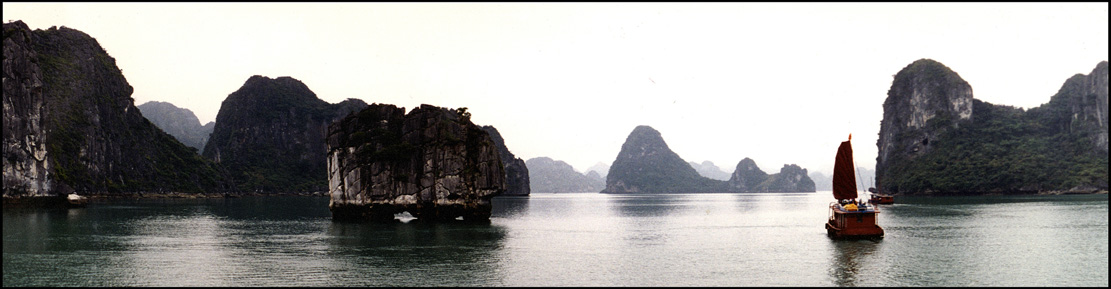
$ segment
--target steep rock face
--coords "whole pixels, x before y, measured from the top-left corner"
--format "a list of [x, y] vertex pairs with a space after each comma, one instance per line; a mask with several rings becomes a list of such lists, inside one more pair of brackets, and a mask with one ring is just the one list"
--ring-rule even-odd
[[721, 188], [720, 182], [699, 175], [692, 167], [669, 148], [658, 131], [648, 126], [641, 125], [636, 127], [627, 138], [606, 177], [606, 187], [603, 193], [683, 193], [720, 192]]
[[1051, 97], [1050, 102], [1039, 108], [1048, 114], [1047, 120], [1057, 132], [1077, 136], [1090, 143], [1092, 152], [1108, 154], [1108, 61], [1102, 61], [1087, 75], [1077, 74], [1067, 80], [1057, 94]]
[[498, 148], [488, 134], [469, 120], [470, 116], [464, 109], [452, 110], [424, 104], [405, 115], [404, 109], [392, 105], [374, 104], [361, 111], [334, 123], [328, 129], [328, 177], [331, 200], [329, 206], [336, 221], [391, 221], [395, 214], [407, 211], [419, 219], [438, 221], [450, 220], [460, 217], [469, 221], [488, 220], [491, 212], [490, 199], [504, 192], [506, 187], [506, 175]]
[[738, 163], [734, 172], [728, 182], [731, 191], [738, 192], [749, 192], [757, 190], [757, 189], [761, 183], [768, 179], [768, 174], [761, 170], [752, 159], [746, 157], [739, 162]]
[[[147, 192], [223, 193], [227, 182], [217, 168], [146, 120], [135, 106], [131, 97], [132, 89], [113, 60], [93, 38], [82, 32], [64, 27], [32, 31], [22, 22], [4, 23], [5, 76], [4, 83], [5, 128], [11, 124], [14, 130], [12, 136], [5, 130], [5, 150], [10, 145], [27, 153], [5, 154], [6, 162], [13, 163], [11, 176], [5, 163], [5, 197], [56, 195], [72, 192], [83, 194], [125, 194]], [[13, 193], [9, 193], [9, 180], [13, 181]], [[34, 69], [32, 64], [38, 64], [38, 73]], [[24, 134], [13, 140], [14, 134]]]
[[920, 59], [905, 67], [896, 74], [883, 106], [884, 114], [877, 142], [879, 149], [877, 160], [877, 170], [884, 170], [890, 163], [911, 160], [921, 155], [929, 153], [933, 147], [929, 142], [948, 129], [958, 127], [962, 123], [972, 121], [973, 109], [973, 96], [971, 86], [956, 73], [937, 61], [926, 59]]
[[730, 174], [722, 170], [711, 161], [704, 161], [701, 163], [697, 163], [692, 161], [688, 162], [699, 174], [705, 177], [717, 180], [721, 180], [723, 181], [728, 180], [731, 176]]
[[501, 195], [512, 196], [525, 196], [529, 195], [531, 191], [530, 182], [530, 172], [525, 161], [514, 156], [508, 149], [500, 133], [492, 126], [482, 126], [482, 129], [488, 133], [498, 148], [499, 155], [503, 163], [506, 174], [506, 191]]
[[533, 191], [537, 193], [567, 193], [590, 192], [598, 192], [605, 189], [605, 184], [600, 177], [592, 178], [575, 171], [572, 166], [562, 161], [558, 161], [547, 157], [538, 157], [527, 160], [526, 163], [529, 167], [530, 178]]
[[[1103, 61], [1088, 75], [1079, 74], [1069, 78], [1047, 104], [1028, 110], [971, 99], [974, 113], [963, 119], [961, 112], [939, 113], [923, 127], [910, 129], [896, 125], [928, 104], [908, 102], [905, 95], [890, 92], [884, 106], [884, 116], [878, 143], [879, 153], [875, 174], [878, 188], [885, 193], [900, 194], [948, 194], [963, 195], [986, 194], [1010, 194], [1106, 191], [1108, 186], [1107, 119], [1107, 62]], [[900, 76], [928, 73], [920, 69], [910, 69], [913, 64], [897, 75], [891, 91], [906, 90]], [[941, 89], [922, 95], [926, 99], [947, 99], [946, 90]], [[889, 104], [900, 102], [911, 103], [903, 106]], [[964, 87], [964, 82], [960, 81], [954, 87]]]
[[192, 111], [188, 109], [178, 107], [170, 103], [157, 101], [149, 101], [137, 107], [145, 117], [155, 125], [181, 142], [186, 145], [197, 149], [198, 152], [202, 151], [214, 127], [214, 121], [202, 126], [198, 119]]
[[303, 83], [290, 77], [271, 78], [256, 75], [249, 78], [241, 88], [231, 94], [223, 101], [211, 136], [202, 154], [227, 169], [238, 191], [264, 193], [312, 192], [326, 191], [328, 187], [325, 138], [327, 128], [333, 121], [366, 107], [366, 103], [357, 99], [349, 99], [336, 104], [330, 104], [320, 99]]
[[3, 157], [3, 197], [23, 196], [38, 197], [56, 195], [50, 168], [51, 163], [46, 144], [46, 132], [44, 126], [44, 97], [42, 93], [43, 79], [38, 63], [38, 56], [31, 44], [31, 32], [24, 22], [3, 23]]

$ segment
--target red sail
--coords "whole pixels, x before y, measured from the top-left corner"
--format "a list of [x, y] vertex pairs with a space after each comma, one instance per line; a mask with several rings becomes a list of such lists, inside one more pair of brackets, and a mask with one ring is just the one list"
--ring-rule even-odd
[[857, 188], [854, 173], [852, 151], [850, 141], [845, 141], [840, 144], [836, 156], [833, 177], [833, 194], [836, 199], [853, 199], [857, 198]]

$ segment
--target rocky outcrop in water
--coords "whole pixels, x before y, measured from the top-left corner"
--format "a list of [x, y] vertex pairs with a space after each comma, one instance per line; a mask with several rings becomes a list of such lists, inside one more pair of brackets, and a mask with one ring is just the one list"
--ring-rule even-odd
[[767, 179], [760, 183], [752, 192], [816, 192], [815, 182], [810, 179], [807, 170], [795, 164], [786, 164], [781, 169], [779, 173], [769, 175]]
[[37, 196], [56, 196], [76, 192], [80, 194], [130, 194], [148, 192], [223, 193], [227, 184], [223, 176], [215, 166], [150, 123], [133, 104], [132, 89], [114, 61], [92, 37], [80, 31], [64, 27], [32, 31], [21, 20], [4, 24], [4, 199]]
[[951, 194], [960, 195], [1106, 191], [1108, 182], [1107, 115], [1108, 110], [1107, 61], [1102, 62], [1088, 75], [1078, 74], [1068, 79], [1059, 91], [1046, 104], [1029, 110], [984, 102], [972, 98], [971, 87], [955, 73], [936, 61], [922, 59], [909, 65], [896, 74], [884, 105], [884, 114], [877, 144], [879, 151], [876, 167], [876, 180], [881, 192], [895, 194]]
[[394, 215], [406, 211], [421, 220], [444, 221], [461, 217], [466, 221], [488, 221], [491, 211], [490, 199], [506, 190], [506, 175], [498, 148], [487, 132], [471, 122], [469, 113], [463, 108], [453, 110], [424, 104], [405, 115], [404, 109], [391, 105], [373, 104], [365, 109], [336, 122], [329, 127], [327, 140], [330, 207], [335, 221], [388, 221], [394, 219]]
[[755, 163], [755, 161], [749, 158], [743, 158], [737, 165], [728, 182], [729, 188], [730, 191], [741, 192], [745, 192], [756, 191], [761, 184], [768, 179], [768, 174], [761, 170]]
[[641, 125], [636, 127], [627, 138], [607, 175], [606, 187], [601, 193], [689, 193], [722, 192], [720, 181], [716, 181], [699, 175], [692, 167], [669, 148], [659, 132], [648, 126]]
[[598, 192], [605, 189], [605, 184], [601, 177], [594, 173], [595, 177], [584, 175], [574, 170], [572, 166], [562, 161], [558, 161], [547, 157], [538, 157], [527, 160], [526, 163], [530, 168], [530, 179], [532, 182], [533, 191], [537, 193], [567, 193], [590, 192]]
[[320, 99], [302, 82], [290, 77], [272, 78], [256, 75], [249, 78], [242, 87], [228, 96], [223, 102], [216, 118], [216, 124], [203, 154], [227, 170], [238, 191], [250, 193], [283, 193], [322, 192], [328, 189], [325, 137], [328, 125], [340, 118], [366, 107], [366, 103], [357, 99], [349, 99], [336, 104], [330, 104]]
[[525, 196], [529, 195], [531, 191], [530, 178], [530, 171], [525, 161], [514, 156], [508, 149], [500, 133], [492, 126], [482, 126], [482, 129], [488, 133], [496, 145], [506, 173], [506, 191], [501, 195], [510, 196]]
[[184, 108], [180, 108], [168, 102], [150, 101], [137, 106], [144, 116], [155, 125], [181, 142], [186, 145], [195, 148], [201, 153], [215, 125], [214, 121], [206, 124], [202, 125], [196, 116], [191, 110]]
[[769, 175], [760, 169], [751, 158], [744, 158], [738, 164], [734, 172], [726, 183], [729, 192], [753, 193], [758, 192], [816, 192], [815, 182], [809, 176], [807, 170], [800, 167], [794, 164], [787, 164], [781, 169], [779, 173]]
[[716, 180], [701, 176], [690, 164], [684, 161], [667, 147], [659, 132], [647, 126], [638, 126], [628, 137], [612, 166], [606, 178], [606, 188], [601, 193], [709, 193], [730, 192], [743, 193], [766, 192], [814, 192], [814, 183], [807, 175], [806, 170], [796, 165], [785, 165], [779, 174], [768, 175], [758, 168], [753, 160], [746, 158], [739, 162], [736, 169], [728, 181]]

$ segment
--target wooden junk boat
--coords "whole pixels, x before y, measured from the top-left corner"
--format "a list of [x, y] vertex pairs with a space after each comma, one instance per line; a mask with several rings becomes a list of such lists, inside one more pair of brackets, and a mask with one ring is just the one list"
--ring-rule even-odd
[[825, 226], [829, 237], [836, 239], [863, 238], [883, 238], [884, 230], [876, 224], [876, 216], [879, 212], [875, 206], [857, 200], [857, 188], [853, 168], [853, 161], [850, 135], [848, 140], [840, 144], [836, 156], [833, 177], [833, 192], [836, 202], [829, 203], [830, 216]]
[[[894, 202], [893, 196], [880, 193], [877, 188], [873, 187], [869, 189], [870, 195], [869, 203], [874, 204], [893, 204]], [[877, 185], [878, 187], [878, 182]]]
[[870, 199], [869, 198], [869, 203], [874, 204], [893, 204], [894, 202], [893, 197], [889, 195], [882, 194], [876, 193], [872, 193]]

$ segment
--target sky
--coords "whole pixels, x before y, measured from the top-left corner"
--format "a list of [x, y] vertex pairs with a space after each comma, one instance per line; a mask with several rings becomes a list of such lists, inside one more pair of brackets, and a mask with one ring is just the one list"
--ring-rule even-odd
[[22, 20], [34, 30], [63, 25], [90, 34], [112, 56], [132, 87], [135, 105], [161, 100], [193, 111], [203, 124], [215, 120], [222, 101], [253, 75], [290, 76], [303, 82], [322, 99], [333, 104], [348, 98], [413, 108], [425, 103], [450, 108], [467, 107], [475, 124], [496, 126], [511, 152], [524, 160], [542, 156], [566, 162], [581, 172], [598, 163], [612, 164], [629, 133], [640, 124], [657, 129], [672, 150], [687, 161], [710, 161], [730, 173], [742, 158], [752, 158], [763, 171], [776, 174], [786, 163], [831, 175], [836, 147], [852, 133], [856, 165], [874, 169], [882, 107], [895, 74], [915, 60], [929, 58], [947, 65], [971, 85], [976, 100], [1031, 109], [1047, 102], [1071, 75], [1089, 73], [1108, 56], [1108, 3], [311, 3], [3, 3], [4, 21]]

